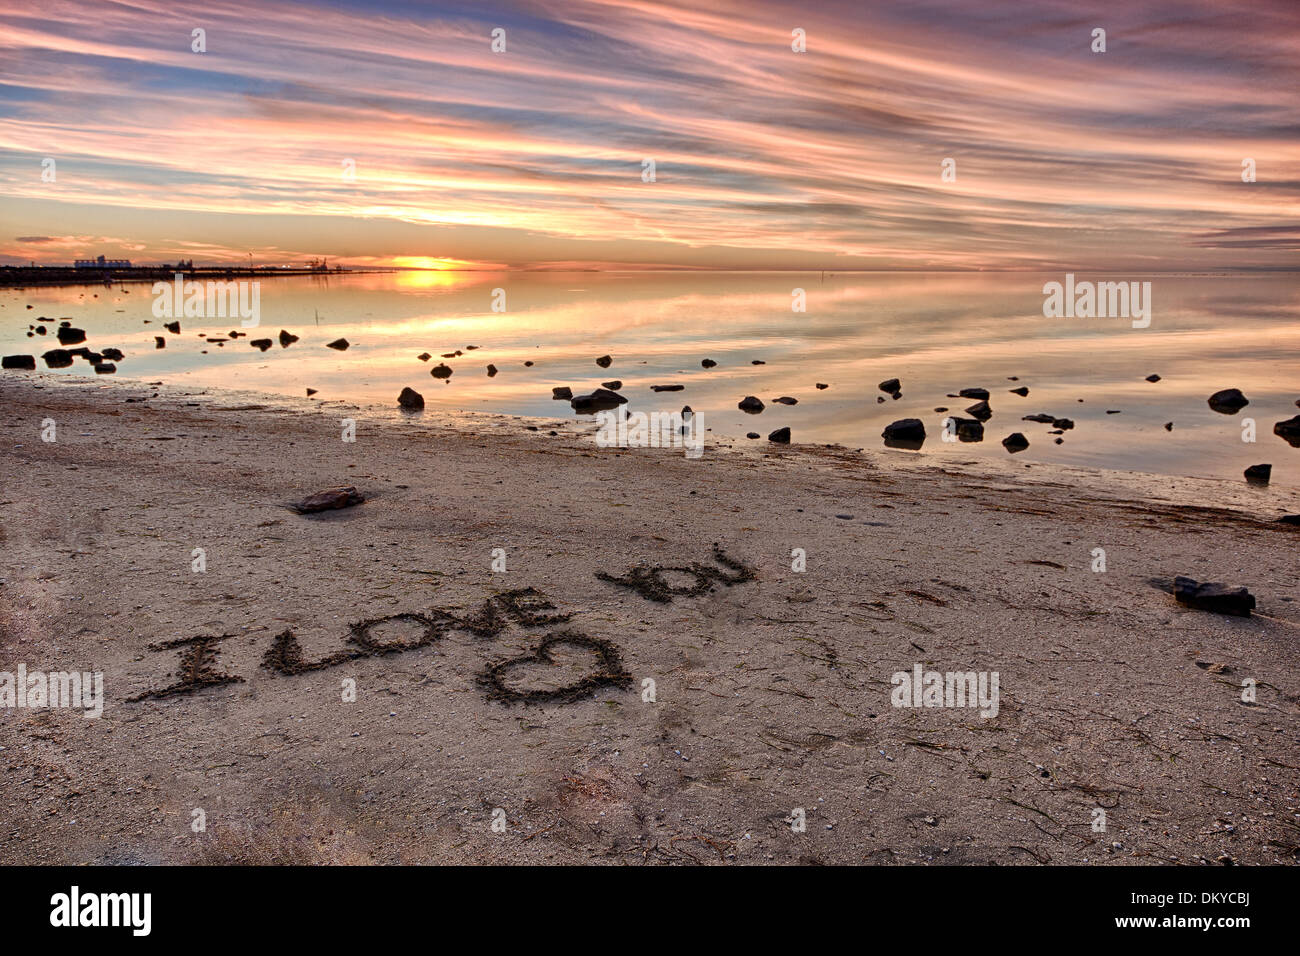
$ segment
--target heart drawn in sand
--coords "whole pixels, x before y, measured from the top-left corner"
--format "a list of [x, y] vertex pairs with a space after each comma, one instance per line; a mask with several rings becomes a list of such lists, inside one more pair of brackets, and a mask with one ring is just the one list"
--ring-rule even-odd
[[[570, 631], [564, 631], [549, 635], [538, 645], [533, 653], [492, 664], [477, 678], [490, 698], [509, 703], [535, 704], [573, 701], [590, 695], [603, 686], [624, 687], [631, 685], [632, 677], [624, 668], [616, 648], [612, 643]], [[574, 683], [552, 688], [518, 689], [507, 686], [506, 679], [510, 672], [519, 668], [537, 664], [553, 665], [557, 663], [552, 655], [552, 650], [564, 646], [589, 652], [595, 658], [596, 668]]]

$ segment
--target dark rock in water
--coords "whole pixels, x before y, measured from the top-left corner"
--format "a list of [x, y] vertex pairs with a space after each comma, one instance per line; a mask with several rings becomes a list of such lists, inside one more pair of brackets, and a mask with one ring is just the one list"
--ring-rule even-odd
[[421, 361], [425, 361], [426, 362], [432, 358], [431, 353], [426, 352], [421, 353], [417, 358]]
[[464, 348], [468, 351], [469, 350], [475, 350], [479, 349], [479, 346], [475, 345], [468, 345]]
[[1250, 403], [1240, 390], [1232, 388], [1218, 391], [1209, 397], [1207, 401], [1212, 409], [1223, 414], [1234, 414]]
[[1272, 464], [1257, 464], [1245, 468], [1244, 475], [1248, 482], [1267, 485], [1271, 476]]
[[1063, 444], [1063, 439], [1058, 437], [1059, 438], [1054, 439], [1054, 443], [1058, 445]]
[[553, 387], [553, 400], [562, 400], [569, 401], [573, 399], [573, 394], [571, 388], [567, 386]]
[[443, 353], [440, 358], [449, 359], [459, 357], [462, 353], [458, 351], [447, 353]]
[[1016, 453], [1029, 447], [1029, 443], [1026, 437], [1022, 433], [1016, 432], [1003, 439], [1002, 444], [1010, 453]]
[[1105, 414], [1111, 415], [1116, 414], [1120, 414], [1122, 410], [1106, 410]]
[[965, 411], [974, 418], [981, 422], [987, 421], [992, 415], [992, 411], [987, 401], [980, 401], [968, 407]]
[[919, 449], [925, 440], [926, 434], [923, 421], [913, 418], [909, 418], [893, 422], [886, 426], [881, 434], [887, 447]]
[[623, 386], [622, 380], [613, 380], [613, 381], [602, 383], [602, 387], [614, 391], [620, 390]]
[[878, 404], [883, 404], [885, 400], [883, 396], [878, 396], [877, 395], [876, 400]]
[[155, 345], [156, 349], [163, 349], [166, 345], [166, 341], [164, 337], [158, 336], [154, 336]]
[[738, 403], [738, 408], [743, 411], [750, 414], [757, 414], [762, 412], [765, 407], [763, 402], [754, 396], [747, 396]]
[[532, 367], [535, 363], [531, 360], [527, 360], [523, 363], [524, 367]]
[[[816, 383], [815, 387], [819, 390], [824, 390], [830, 387], [829, 385], [824, 383]], [[1300, 401], [1296, 404], [1300, 405]]]
[[597, 389], [590, 393], [574, 397], [571, 402], [571, 406], [576, 413], [583, 414], [591, 414], [599, 411], [612, 409], [627, 403], [627, 399], [616, 392], [605, 389]]
[[1173, 422], [1168, 422], [1164, 424], [1165, 431], [1172, 431], [1173, 426]]
[[486, 370], [488, 377], [493, 377], [498, 374], [498, 370], [494, 364], [489, 364], [486, 368]]
[[36, 366], [35, 357], [31, 355], [9, 355], [0, 359], [0, 368], [16, 370], [35, 370]]
[[100, 352], [104, 358], [114, 361], [121, 361], [124, 357], [124, 353], [119, 349], [112, 347], [105, 348]]
[[1238, 616], [1249, 616], [1256, 605], [1256, 600], [1245, 587], [1234, 587], [1219, 583], [1208, 582], [1200, 583], [1188, 577], [1176, 576], [1174, 583], [1174, 597], [1180, 603], [1191, 608]]
[[1052, 423], [1056, 420], [1054, 416], [1044, 413], [1038, 413], [1031, 415], [1023, 416], [1021, 420], [1039, 423]]
[[791, 440], [791, 429], [788, 427], [783, 427], [771, 432], [768, 437], [769, 442], [778, 443], [789, 444]]
[[46, 326], [42, 325], [35, 326], [35, 332], [39, 335], [47, 335], [47, 330]]
[[344, 486], [314, 493], [293, 507], [301, 514], [314, 513], [351, 507], [363, 503], [365, 499], [354, 486]]
[[77, 344], [86, 341], [86, 334], [83, 330], [75, 328], [70, 327], [60, 327], [57, 331], [57, 337], [61, 345]]
[[164, 323], [164, 328], [168, 331], [174, 334], [180, 334], [180, 321], [174, 321], [172, 322]]
[[764, 360], [752, 360], [751, 363], [753, 365], [764, 365], [766, 364]]
[[672, 392], [684, 390], [684, 386], [680, 384], [670, 384], [668, 385], [654, 385], [650, 386], [653, 391], [658, 392]]
[[1154, 383], [1161, 380], [1161, 376], [1153, 373], [1144, 379], [1148, 382]]
[[895, 378], [880, 382], [878, 385], [879, 390], [888, 394], [893, 395], [901, 391], [901, 385], [900, 380]]
[[608, 368], [612, 363], [612, 359], [610, 355], [605, 355], [595, 360], [597, 365], [602, 368]]
[[959, 391], [958, 397], [969, 398], [980, 400], [987, 400], [990, 396], [988, 389], [976, 387], [974, 388], [964, 388]]
[[95, 363], [93, 367], [96, 374], [112, 374], [116, 372], [116, 366], [112, 363], [105, 362]]
[[1300, 447], [1300, 414], [1290, 419], [1276, 423], [1273, 429], [1274, 433], [1285, 440], [1293, 447]]
[[351, 344], [345, 338], [341, 338], [326, 344], [326, 347], [341, 351], [347, 350]]
[[1300, 514], [1294, 514], [1292, 515], [1285, 515], [1278, 518], [1277, 520], [1282, 523], [1300, 527]]
[[306, 393], [307, 397], [311, 397], [315, 394], [317, 394], [318, 390], [313, 388], [306, 388]]
[[404, 387], [398, 398], [398, 402], [401, 407], [408, 409], [422, 409], [426, 406], [422, 395], [410, 387]]
[[1063, 430], [1072, 430], [1076, 424], [1073, 421], [1067, 418], [1059, 418], [1053, 420], [1052, 424], [1057, 428]]
[[1012, 389], [1008, 392], [1024, 397], [1029, 394], [1029, 388], [1022, 386]]
[[754, 432], [750, 432], [745, 436], [749, 439], [758, 439], [762, 436], [758, 433]]
[[792, 397], [786, 396], [773, 399], [773, 403], [777, 403], [792, 406], [798, 404], [798, 400]]
[[454, 370], [442, 362], [431, 370], [431, 376], [441, 380], [449, 380]]
[[250, 340], [249, 345], [258, 349], [264, 352], [271, 348], [274, 341], [268, 338], [262, 338], [264, 339]]
[[65, 368], [73, 365], [73, 357], [69, 351], [61, 349], [53, 349], [44, 353], [42, 357], [48, 368]]
[[976, 419], [968, 419], [955, 417], [951, 418], [958, 440], [962, 442], [981, 442], [984, 437], [983, 423]]
[[706, 358], [701, 361], [701, 366], [706, 369], [715, 367], [718, 364], [714, 360]]
[[279, 333], [278, 337], [280, 345], [284, 348], [286, 348], [291, 344], [299, 340], [299, 336], [290, 333], [282, 329]]

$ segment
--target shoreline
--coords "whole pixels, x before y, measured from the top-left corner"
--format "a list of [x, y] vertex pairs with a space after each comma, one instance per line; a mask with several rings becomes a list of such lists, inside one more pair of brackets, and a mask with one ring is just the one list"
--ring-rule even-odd
[[[304, 862], [1019, 863], [1296, 862], [1300, 694], [1300, 530], [1273, 520], [1300, 503], [1284, 492], [1266, 512], [1231, 482], [1006, 461], [922, 462], [904, 452], [712, 441], [698, 460], [669, 449], [598, 449], [589, 425], [478, 412], [404, 419], [379, 407], [283, 400], [241, 392], [40, 376], [0, 380], [4, 416], [0, 518], [0, 669], [102, 671], [104, 716], [25, 708], [0, 715], [7, 839], [0, 862]], [[893, 707], [890, 678], [914, 668], [1000, 674], [999, 713]], [[1239, 619], [1184, 608], [1153, 583], [1181, 574], [1250, 587], [1258, 613]], [[180, 651], [159, 644], [210, 635], [209, 676], [239, 678], [151, 698], [176, 680]], [[691, 574], [659, 573], [679, 593], [663, 603], [605, 578], [633, 577], [641, 566], [709, 568], [709, 589], [687, 595]], [[355, 485], [366, 503], [317, 516], [295, 514], [288, 504], [322, 488]], [[412, 614], [479, 623], [420, 638]], [[358, 628], [389, 645], [381, 653], [348, 638]], [[343, 442], [336, 416], [356, 419], [356, 442]], [[736, 581], [711, 546], [753, 573]], [[1242, 678], [1257, 681], [1257, 702], [1240, 702]], [[193, 809], [206, 809], [207, 832], [190, 831]], [[1095, 807], [1107, 807], [1108, 830], [1091, 829]], [[806, 832], [791, 830], [792, 808], [806, 811]], [[1106, 573], [1090, 569], [1096, 547], [1106, 550]], [[57, 441], [40, 441], [44, 420], [57, 423]], [[340, 700], [344, 680], [356, 681], [356, 701]], [[489, 825], [499, 807], [509, 823], [503, 834]]]

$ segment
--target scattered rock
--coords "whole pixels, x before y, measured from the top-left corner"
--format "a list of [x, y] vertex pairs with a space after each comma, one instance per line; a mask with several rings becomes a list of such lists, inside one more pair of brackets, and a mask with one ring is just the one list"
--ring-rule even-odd
[[771, 432], [768, 437], [769, 441], [775, 443], [789, 444], [791, 440], [791, 429], [788, 427], [782, 427]]
[[962, 442], [981, 442], [984, 437], [983, 423], [976, 419], [966, 419], [953, 416], [950, 420], [953, 424], [958, 440]]
[[743, 411], [750, 414], [757, 414], [762, 412], [765, 407], [763, 402], [754, 396], [747, 396], [738, 403], [738, 408]]
[[599, 411], [612, 409], [628, 402], [626, 398], [618, 393], [607, 389], [597, 389], [590, 393], [574, 397], [571, 401], [571, 406], [577, 414], [591, 414]]
[[1235, 414], [1242, 408], [1249, 404], [1249, 400], [1245, 397], [1241, 391], [1235, 388], [1231, 388], [1218, 391], [1210, 396], [1207, 401], [1210, 407], [1217, 412], [1230, 415]]
[[934, 407], [934, 411], [937, 413], [944, 413], [950, 410], [945, 406]]
[[417, 356], [418, 360], [426, 362], [430, 360], [432, 356], [429, 352], [426, 351]]
[[346, 338], [341, 338], [327, 344], [326, 347], [341, 351], [347, 350], [349, 348], [350, 344]]
[[571, 388], [567, 386], [553, 387], [553, 400], [562, 400], [569, 401], [573, 399], [573, 394]]
[[[824, 390], [830, 387], [825, 383], [816, 383], [815, 387], [819, 390]], [[1300, 401], [1296, 404], [1300, 405]]]
[[1258, 464], [1247, 467], [1244, 472], [1244, 476], [1248, 482], [1256, 484], [1266, 485], [1270, 482], [1272, 464]]
[[158, 336], [154, 336], [155, 345], [156, 349], [163, 349], [166, 345], [166, 341], [164, 337]]
[[116, 364], [105, 362], [95, 363], [93, 367], [96, 374], [112, 374], [116, 372]]
[[1161, 380], [1161, 376], [1153, 373], [1153, 374], [1146, 376], [1145, 380], [1148, 382], [1154, 383]]
[[1295, 514], [1291, 515], [1285, 515], [1278, 518], [1277, 520], [1282, 523], [1294, 526], [1300, 526], [1300, 514]]
[[762, 436], [756, 432], [750, 432], [745, 436], [749, 439], [758, 439]]
[[73, 365], [73, 356], [69, 351], [62, 349], [53, 349], [44, 353], [42, 357], [48, 368], [65, 368]]
[[792, 397], [786, 396], [773, 399], [773, 403], [777, 403], [792, 406], [798, 404], [798, 400]]
[[613, 380], [613, 381], [602, 383], [602, 387], [614, 391], [620, 390], [623, 386], [622, 380]]
[[717, 362], [708, 358], [706, 358], [701, 361], [701, 366], [706, 369], [716, 367]]
[[670, 384], [668, 385], [654, 385], [650, 386], [653, 391], [658, 392], [672, 392], [684, 390], [684, 385], [678, 384]]
[[263, 338], [262, 339], [250, 340], [249, 345], [258, 349], [264, 352], [270, 349], [274, 343], [270, 338]]
[[1017, 453], [1029, 447], [1029, 443], [1026, 437], [1022, 433], [1016, 432], [1003, 439], [1002, 444], [1010, 453]]
[[9, 355], [0, 359], [0, 368], [15, 370], [35, 370], [36, 366], [35, 357], [31, 355]]
[[602, 368], [608, 368], [612, 363], [612, 359], [610, 355], [605, 355], [595, 360], [597, 365]]
[[888, 394], [897, 399], [901, 394], [901, 384], [899, 378], [893, 378], [880, 382], [878, 385], [879, 390]]
[[398, 402], [400, 406], [407, 409], [416, 410], [425, 408], [425, 401], [422, 395], [410, 387], [404, 387], [398, 398]]
[[991, 396], [986, 388], [973, 387], [975, 388], [965, 388], [960, 390], [957, 397], [970, 398], [980, 400], [986, 400]]
[[966, 408], [966, 413], [981, 422], [987, 421], [992, 415], [992, 411], [987, 401], [980, 401]]
[[1018, 396], [1024, 397], [1029, 394], [1029, 388], [1022, 386], [1009, 390], [1010, 393], [1020, 395]]
[[59, 341], [61, 345], [77, 344], [86, 341], [86, 333], [80, 329], [67, 326], [61, 326], [56, 333]]
[[523, 363], [524, 367], [532, 367], [535, 363], [531, 360], [527, 360]]
[[174, 321], [172, 322], [164, 323], [164, 329], [174, 334], [180, 334], [180, 321]]
[[1168, 422], [1163, 425], [1166, 431], [1172, 431], [1173, 426], [1173, 422]]
[[1106, 410], [1105, 414], [1111, 415], [1116, 414], [1120, 414], [1122, 410]]
[[494, 364], [489, 364], [486, 368], [486, 372], [488, 377], [493, 377], [498, 374], [498, 370]]
[[318, 390], [313, 388], [306, 388], [306, 392], [307, 398], [317, 394]]
[[1275, 434], [1287, 441], [1293, 447], [1300, 447], [1300, 414], [1287, 420], [1275, 423], [1273, 430]]
[[1188, 577], [1176, 576], [1174, 583], [1174, 596], [1179, 603], [1194, 609], [1238, 616], [1249, 616], [1256, 605], [1256, 600], [1245, 587], [1234, 587], [1219, 583], [1208, 582], [1200, 583]]
[[103, 348], [101, 353], [104, 358], [114, 361], [121, 361], [124, 357], [124, 353], [118, 349], [113, 347]]
[[443, 362], [431, 369], [431, 376], [441, 380], [449, 380], [454, 371]]
[[278, 336], [279, 342], [282, 348], [286, 348], [293, 343], [299, 341], [299, 336], [290, 333], [285, 330], [281, 329]]
[[363, 503], [365, 499], [354, 486], [344, 486], [318, 492], [313, 494], [294, 506], [295, 510], [302, 514], [314, 513], [351, 507]]
[[925, 440], [926, 434], [923, 421], [913, 418], [909, 418], [893, 422], [886, 426], [881, 434], [887, 447], [919, 449]]

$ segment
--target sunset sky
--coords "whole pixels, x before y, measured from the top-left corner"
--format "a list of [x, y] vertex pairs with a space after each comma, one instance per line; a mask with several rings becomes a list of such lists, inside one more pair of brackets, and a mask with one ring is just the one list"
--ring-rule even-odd
[[[1300, 259], [1300, 2], [1025, 2], [1018, 0], [793, 3], [555, 0], [545, 3], [317, 3], [0, 0], [0, 263], [60, 263], [99, 254], [138, 261], [297, 263], [321, 254], [348, 263], [534, 268], [1237, 270], [1295, 268]], [[206, 53], [191, 52], [193, 29], [206, 30]], [[1106, 29], [1106, 53], [1091, 52], [1096, 27]], [[506, 52], [490, 49], [493, 28], [505, 29]], [[1245, 158], [1255, 159], [1257, 183], [1241, 181]], [[794, 29], [806, 31], [806, 53], [791, 51]], [[940, 181], [945, 157], [956, 163], [956, 182]], [[42, 160], [54, 158], [57, 181], [42, 181]], [[656, 182], [642, 182], [643, 159], [655, 160]]]

